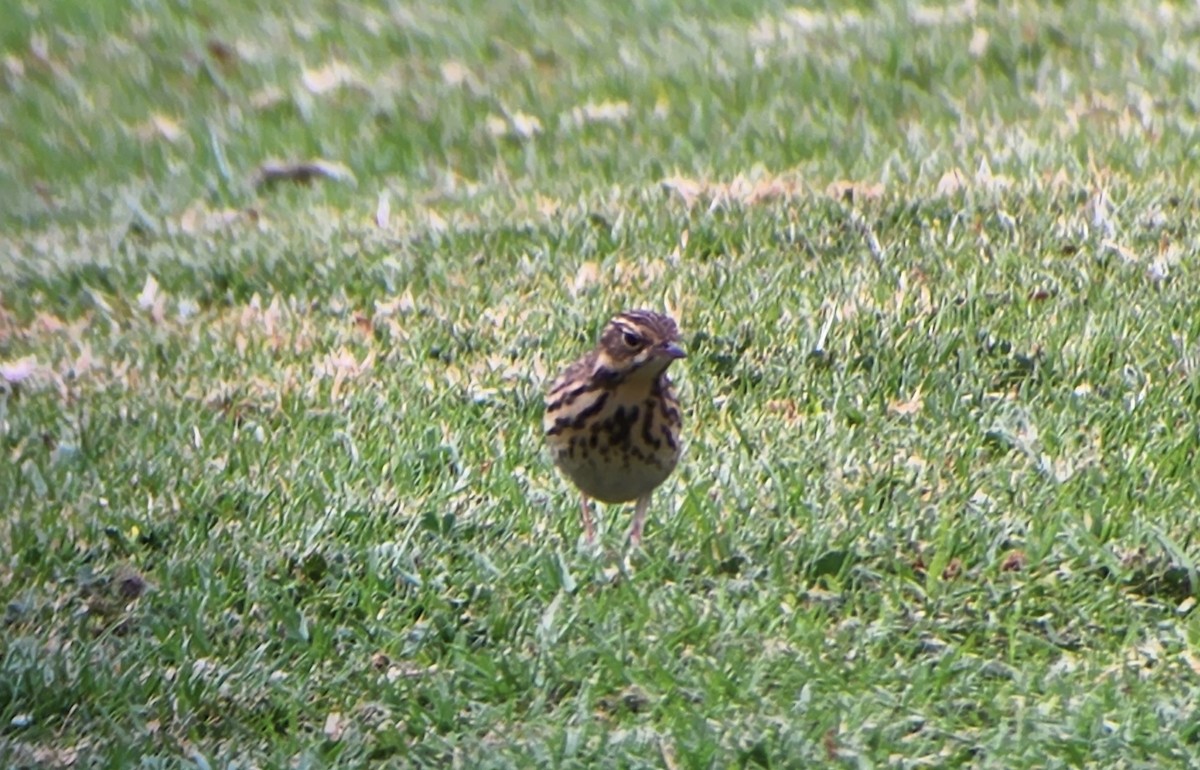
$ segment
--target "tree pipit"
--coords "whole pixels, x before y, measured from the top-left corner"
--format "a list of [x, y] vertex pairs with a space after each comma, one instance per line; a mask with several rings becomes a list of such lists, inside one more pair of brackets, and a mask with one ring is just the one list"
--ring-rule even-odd
[[670, 474], [680, 458], [682, 420], [675, 393], [666, 372], [672, 361], [685, 357], [676, 323], [665, 315], [646, 310], [631, 310], [615, 316], [605, 327], [595, 348], [569, 366], [553, 383], [545, 399], [544, 429], [554, 463], [582, 492], [582, 519], [587, 542], [595, 540], [589, 498], [612, 504], [637, 500], [629, 538], [632, 545], [640, 544], [651, 494]]

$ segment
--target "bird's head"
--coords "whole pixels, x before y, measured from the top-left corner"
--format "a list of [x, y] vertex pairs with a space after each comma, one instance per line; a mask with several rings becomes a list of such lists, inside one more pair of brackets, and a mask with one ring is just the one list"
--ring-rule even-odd
[[668, 316], [647, 310], [631, 310], [619, 314], [610, 320], [602, 332], [597, 348], [593, 378], [600, 381], [654, 380], [660, 376], [674, 360], [687, 356], [680, 344], [679, 332], [675, 321]]

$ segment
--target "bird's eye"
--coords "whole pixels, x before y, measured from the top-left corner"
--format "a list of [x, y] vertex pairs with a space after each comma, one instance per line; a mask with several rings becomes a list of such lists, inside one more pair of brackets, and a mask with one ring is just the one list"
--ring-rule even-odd
[[641, 347], [644, 343], [643, 338], [634, 332], [626, 331], [623, 336], [623, 339], [626, 345], [631, 348], [636, 348]]

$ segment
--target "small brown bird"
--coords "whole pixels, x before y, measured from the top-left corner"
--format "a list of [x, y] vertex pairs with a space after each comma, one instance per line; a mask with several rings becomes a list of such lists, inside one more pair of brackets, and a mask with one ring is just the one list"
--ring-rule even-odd
[[607, 503], [637, 502], [629, 537], [633, 546], [640, 543], [651, 494], [674, 470], [681, 453], [680, 433], [682, 421], [678, 403], [666, 371], [672, 362], [687, 355], [680, 346], [677, 324], [670, 317], [648, 310], [630, 310], [613, 317], [606, 326], [595, 349], [569, 366], [553, 383], [545, 399], [544, 430], [555, 465], [582, 491], [582, 519], [588, 543], [595, 539], [588, 497]]

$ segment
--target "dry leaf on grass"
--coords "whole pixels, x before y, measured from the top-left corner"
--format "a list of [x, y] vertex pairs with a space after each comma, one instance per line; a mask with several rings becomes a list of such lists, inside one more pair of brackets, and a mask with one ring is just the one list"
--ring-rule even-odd
[[535, 205], [536, 209], [541, 216], [549, 218], [557, 215], [562, 206], [561, 202], [557, 199], [539, 194], [535, 198]]
[[410, 288], [406, 288], [403, 294], [391, 300], [374, 300], [375, 312], [376, 318], [382, 319], [391, 317], [400, 313], [405, 314], [413, 312], [416, 308], [415, 299]]
[[540, 121], [537, 117], [521, 112], [515, 112], [506, 117], [493, 114], [487, 116], [485, 125], [488, 132], [493, 138], [508, 138], [522, 140], [528, 140], [542, 132], [542, 126]]
[[580, 265], [579, 269], [570, 288], [572, 297], [576, 298], [586, 291], [588, 287], [596, 284], [599, 280], [600, 274], [598, 265], [594, 262], [590, 261], [586, 261]]
[[711, 210], [726, 205], [735, 205], [751, 206], [776, 200], [789, 200], [800, 196], [803, 192], [797, 179], [766, 173], [761, 167], [757, 167], [748, 174], [739, 174], [727, 183], [703, 181], [676, 176], [664, 179], [660, 184], [665, 191], [679, 195], [688, 208], [701, 199], [709, 201]]
[[968, 53], [974, 58], [979, 59], [985, 54], [988, 48], [990, 40], [990, 33], [986, 28], [980, 27], [975, 27], [972, 37], [968, 45]]
[[992, 172], [990, 164], [985, 157], [980, 162], [979, 166], [975, 175], [975, 183], [981, 188], [988, 191], [1002, 191], [1009, 188], [1013, 185], [1013, 181], [1011, 177], [1002, 174], [998, 175]]
[[791, 399], [775, 399], [767, 402], [765, 407], [767, 412], [774, 413], [782, 415], [784, 421], [790, 425], [795, 425], [801, 422], [802, 418], [799, 407], [795, 401]]
[[322, 732], [329, 741], [336, 742], [341, 738], [345, 728], [345, 723], [340, 712], [331, 712], [327, 715]]
[[900, 399], [896, 399], [889, 401], [888, 406], [889, 413], [901, 416], [907, 416], [915, 414], [923, 409], [923, 397], [919, 387], [911, 398], [904, 400]]
[[1010, 551], [1002, 563], [1000, 569], [1003, 572], [1019, 572], [1024, 570], [1028, 562], [1028, 558], [1025, 552], [1019, 549], [1015, 549]]
[[1125, 262], [1131, 264], [1138, 262], [1139, 258], [1138, 254], [1128, 247], [1111, 239], [1106, 239], [1101, 242], [1101, 248], [1107, 251], [1110, 251], [1116, 254]]
[[691, 208], [704, 190], [703, 185], [695, 180], [679, 177], [672, 177], [662, 181], [661, 185], [665, 191], [678, 195], [686, 207]]
[[386, 190], [379, 192], [374, 219], [376, 226], [381, 229], [388, 229], [390, 222], [390, 193]]
[[249, 99], [251, 106], [258, 110], [265, 110], [281, 104], [288, 98], [283, 90], [277, 86], [273, 85], [268, 85], [252, 93]]
[[436, 664], [428, 666], [424, 666], [411, 662], [403, 661], [398, 664], [389, 666], [385, 674], [385, 678], [389, 683], [393, 683], [401, 679], [413, 679], [425, 677], [434, 674], [438, 672], [439, 668]]
[[936, 190], [936, 194], [940, 196], [950, 196], [955, 194], [965, 188], [966, 184], [965, 178], [959, 169], [953, 168], [944, 173], [937, 184]]
[[232, 208], [210, 209], [204, 201], [198, 200], [188, 206], [180, 217], [178, 225], [181, 232], [187, 235], [193, 235], [226, 229], [244, 216], [250, 221], [255, 221], [258, 217], [258, 211], [251, 209], [244, 212]]
[[348, 167], [339, 163], [319, 159], [305, 162], [289, 162], [268, 161], [261, 165], [251, 181], [256, 189], [274, 185], [280, 182], [292, 182], [302, 184], [309, 184], [315, 179], [327, 179], [356, 185], [356, 179]]
[[472, 74], [469, 68], [461, 62], [454, 60], [450, 60], [442, 63], [440, 70], [443, 81], [446, 85], [453, 86], [458, 86], [473, 80]]
[[624, 121], [629, 117], [631, 110], [629, 103], [625, 101], [607, 101], [599, 103], [588, 102], [581, 106], [574, 108], [562, 117], [562, 123], [569, 126], [578, 127], [594, 123], [601, 123], [618, 124]]
[[432, 209], [426, 209], [422, 214], [424, 222], [430, 233], [437, 234], [441, 234], [447, 232], [450, 228], [449, 222], [439, 213]]
[[857, 182], [849, 180], [838, 180], [828, 185], [825, 192], [829, 197], [848, 202], [856, 202], [866, 200], [878, 200], [883, 197], [885, 187], [880, 183]]
[[763, 176], [755, 174], [751, 176], [739, 175], [721, 190], [719, 195], [714, 197], [713, 205], [726, 202], [736, 202], [746, 205], [753, 205], [764, 202], [794, 197], [799, 191], [798, 184], [794, 181], [775, 176]]
[[174, 144], [184, 137], [185, 133], [179, 122], [173, 118], [159, 113], [153, 113], [148, 120], [136, 129], [136, 136], [143, 141], [149, 141], [160, 138]]
[[910, 20], [916, 25], [926, 27], [960, 24], [969, 20], [975, 12], [974, 3], [964, 3], [949, 5], [917, 5], [910, 10]]
[[373, 351], [367, 353], [361, 362], [356, 358], [354, 354], [345, 348], [341, 348], [337, 351], [329, 353], [314, 364], [314, 375], [316, 379], [332, 378], [333, 382], [331, 386], [330, 394], [332, 399], [336, 400], [340, 397], [345, 383], [371, 371], [375, 363], [376, 355]]
[[35, 318], [31, 328], [47, 334], [55, 334], [68, 329], [68, 325], [55, 315], [44, 312], [39, 312]]
[[165, 317], [165, 309], [168, 295], [160, 291], [159, 286], [153, 275], [147, 275], [145, 283], [137, 301], [139, 308], [149, 312], [151, 319], [157, 324], [161, 324]]
[[1071, 180], [1065, 169], [1061, 167], [1054, 171], [1045, 171], [1041, 176], [1041, 181], [1044, 187], [1051, 190], [1059, 190], [1071, 186]]
[[213, 58], [223, 66], [229, 67], [235, 64], [238, 58], [237, 51], [235, 47], [221, 40], [210, 38], [206, 43], [206, 49]]
[[0, 362], [0, 379], [10, 384], [18, 384], [34, 378], [42, 369], [34, 356], [27, 356], [10, 362]]
[[332, 91], [345, 85], [356, 85], [362, 82], [361, 76], [350, 66], [338, 60], [334, 60], [317, 69], [305, 69], [301, 78], [302, 85], [311, 93], [319, 95]]
[[25, 69], [24, 64], [21, 59], [11, 54], [8, 54], [3, 57], [4, 67], [10, 81], [16, 81], [23, 80], [25, 76]]
[[1112, 239], [1116, 233], [1116, 225], [1111, 218], [1111, 207], [1106, 190], [1099, 189], [1094, 191], [1088, 202], [1088, 209], [1090, 209], [1092, 226], [1101, 232], [1106, 239]]

